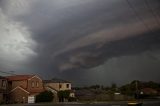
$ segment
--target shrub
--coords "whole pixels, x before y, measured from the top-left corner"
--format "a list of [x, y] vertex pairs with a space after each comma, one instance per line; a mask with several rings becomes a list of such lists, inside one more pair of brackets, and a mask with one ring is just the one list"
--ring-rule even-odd
[[37, 104], [39, 102], [49, 102], [53, 101], [53, 99], [54, 97], [52, 92], [50, 91], [46, 91], [42, 92], [36, 96], [36, 100]]
[[77, 101], [77, 98], [73, 97], [69, 97], [68, 100], [69, 102], [73, 102]]
[[59, 91], [58, 94], [59, 100], [60, 102], [64, 102], [64, 99], [68, 99], [69, 97], [70, 91], [66, 90], [62, 91]]

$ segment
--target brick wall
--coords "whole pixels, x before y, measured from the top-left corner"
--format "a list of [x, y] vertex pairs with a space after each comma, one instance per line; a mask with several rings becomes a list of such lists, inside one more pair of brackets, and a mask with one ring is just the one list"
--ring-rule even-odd
[[13, 103], [27, 103], [28, 99], [28, 95], [30, 95], [28, 93], [24, 91], [19, 88], [16, 89], [9, 94], [9, 99], [10, 101], [8, 102]]
[[0, 93], [0, 103], [4, 102], [3, 101], [3, 93]]
[[27, 80], [23, 80], [21, 81], [12, 81], [12, 85], [11, 89], [13, 89], [17, 87], [18, 86], [20, 86], [26, 89], [27, 87]]
[[[32, 79], [28, 80], [28, 85], [27, 90], [30, 91], [39, 91], [43, 89], [43, 84], [42, 80], [38, 79], [40, 78], [34, 77]], [[34, 84], [33, 85], [33, 83], [34, 83]]]

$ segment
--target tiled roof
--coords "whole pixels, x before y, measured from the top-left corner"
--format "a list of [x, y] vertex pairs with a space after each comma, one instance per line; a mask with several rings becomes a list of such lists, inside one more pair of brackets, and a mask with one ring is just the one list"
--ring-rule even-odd
[[12, 92], [17, 89], [20, 88], [20, 89], [25, 91], [29, 93], [30, 94], [34, 94], [43, 92], [45, 90], [43, 88], [39, 89], [26, 90], [28, 89], [21, 87], [23, 86], [18, 86], [11, 90], [11, 92]]
[[43, 80], [44, 83], [72, 83], [66, 80], [60, 79], [53, 78], [55, 79], [47, 80]]
[[15, 91], [17, 89], [21, 90], [25, 92], [30, 93], [30, 92], [25, 89], [21, 86], [18, 86], [16, 87], [10, 91], [10, 93]]
[[35, 75], [16, 75], [14, 76], [7, 76], [6, 78], [11, 81], [16, 81], [23, 80], [27, 80]]

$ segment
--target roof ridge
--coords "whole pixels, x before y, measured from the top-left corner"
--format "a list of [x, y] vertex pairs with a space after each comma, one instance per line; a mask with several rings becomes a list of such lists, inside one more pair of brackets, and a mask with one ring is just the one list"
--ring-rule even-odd
[[25, 80], [26, 80], [36, 75], [14, 75], [12, 76], [6, 76], [7, 79], [12, 81]]
[[10, 91], [11, 92], [12, 92], [18, 88], [19, 88], [29, 93], [31, 93], [29, 91], [21, 86], [17, 86]]
[[43, 80], [43, 82], [48, 82], [61, 83], [72, 83], [70, 81], [62, 79], [53, 78], [49, 80]]
[[56, 89], [50, 86], [45, 86], [48, 87], [56, 91], [58, 91]]

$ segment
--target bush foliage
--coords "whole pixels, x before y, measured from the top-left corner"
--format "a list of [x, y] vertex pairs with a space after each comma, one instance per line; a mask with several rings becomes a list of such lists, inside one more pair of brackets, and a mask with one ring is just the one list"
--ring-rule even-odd
[[43, 92], [42, 92], [36, 96], [36, 100], [37, 104], [39, 102], [49, 102], [53, 101], [54, 96], [52, 92], [50, 91], [45, 91]]
[[59, 91], [58, 94], [59, 100], [60, 102], [64, 102], [64, 99], [68, 99], [70, 94], [70, 91], [66, 90], [62, 91]]

